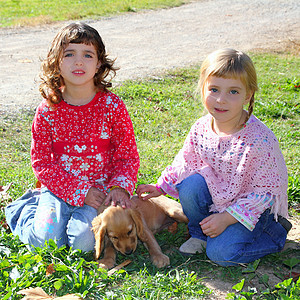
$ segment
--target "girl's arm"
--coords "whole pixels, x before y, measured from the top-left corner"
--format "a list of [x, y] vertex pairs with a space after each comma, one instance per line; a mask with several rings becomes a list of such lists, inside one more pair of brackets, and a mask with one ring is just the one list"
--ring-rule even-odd
[[[138, 195], [142, 200], [147, 200], [153, 197], [157, 197], [161, 195], [165, 194], [161, 188], [157, 185], [151, 184], [142, 184], [138, 186], [136, 192]], [[148, 195], [142, 195], [146, 193]]]
[[133, 194], [135, 187], [139, 165], [139, 155], [137, 149], [132, 122], [125, 106], [123, 102], [117, 98], [119, 100], [115, 102], [116, 107], [112, 114], [113, 121], [112, 126], [111, 142], [113, 147], [112, 159], [109, 167], [110, 169], [110, 173], [113, 174], [108, 184], [108, 188], [115, 187], [119, 187], [127, 191], [131, 195]]
[[233, 204], [228, 207], [225, 211], [228, 213], [241, 223], [247, 228], [251, 231], [253, 230], [261, 215], [266, 209], [271, 208], [275, 201], [275, 197], [272, 198], [270, 193], [260, 196], [253, 193], [248, 196], [249, 197], [239, 199]]

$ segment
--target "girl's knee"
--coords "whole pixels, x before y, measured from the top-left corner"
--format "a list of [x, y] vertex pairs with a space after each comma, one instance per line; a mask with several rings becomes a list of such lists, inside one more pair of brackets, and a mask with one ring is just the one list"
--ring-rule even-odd
[[206, 249], [206, 253], [209, 259], [217, 264], [221, 266], [232, 266], [238, 264], [234, 262], [234, 256], [235, 258], [237, 254], [237, 250], [235, 249], [230, 249], [230, 247], [223, 247], [225, 246], [219, 247], [212, 247], [208, 246]]
[[205, 206], [204, 207], [210, 206], [212, 203], [211, 196], [208, 189], [205, 179], [199, 174], [195, 174], [188, 177], [176, 186], [179, 192], [179, 198], [182, 205], [185, 210], [191, 210], [191, 211], [195, 210], [199, 211], [199, 207]]
[[206, 185], [206, 183], [204, 179], [201, 175], [197, 174], [195, 174], [186, 178], [176, 186], [178, 190], [179, 194], [180, 201], [189, 201], [190, 199], [194, 199], [198, 193], [199, 189], [201, 189], [202, 185]]
[[47, 223], [41, 225], [40, 223], [36, 223], [29, 229], [27, 234], [28, 240], [28, 244], [35, 247], [43, 247], [50, 239], [56, 242], [57, 246], [60, 247], [66, 244], [67, 242], [66, 234], [65, 229], [64, 229], [60, 226]]
[[69, 246], [73, 248], [74, 249], [79, 249], [85, 252], [88, 252], [94, 250], [95, 244], [95, 240], [94, 235], [90, 228], [86, 228], [86, 230], [80, 230], [82, 231], [76, 233], [76, 235], [69, 235]]
[[95, 242], [94, 235], [91, 229], [92, 225], [91, 224], [92, 220], [97, 216], [97, 210], [89, 206], [85, 205], [85, 206], [77, 209], [76, 213], [73, 214], [69, 222], [67, 231], [68, 237], [68, 242], [71, 247], [75, 249], [79, 249], [86, 252], [90, 251], [94, 249]]

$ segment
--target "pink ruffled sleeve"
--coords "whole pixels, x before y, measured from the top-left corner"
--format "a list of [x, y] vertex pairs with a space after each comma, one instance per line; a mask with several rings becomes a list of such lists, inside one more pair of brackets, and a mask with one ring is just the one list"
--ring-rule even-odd
[[240, 199], [243, 200], [243, 204], [240, 205], [238, 200], [235, 204], [228, 207], [226, 210], [229, 213], [237, 220], [241, 223], [248, 229], [251, 231], [255, 228], [255, 226], [258, 221], [260, 216], [265, 210], [269, 208], [273, 205], [275, 201], [274, 196], [272, 199], [270, 193], [265, 194], [267, 195], [262, 196], [252, 193], [245, 199]]

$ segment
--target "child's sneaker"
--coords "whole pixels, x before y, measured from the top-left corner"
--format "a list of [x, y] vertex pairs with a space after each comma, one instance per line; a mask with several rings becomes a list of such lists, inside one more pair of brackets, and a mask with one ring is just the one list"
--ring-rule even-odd
[[180, 252], [185, 255], [191, 255], [197, 253], [195, 252], [201, 253], [205, 250], [206, 246], [206, 241], [196, 238], [191, 237], [191, 238], [184, 243], [183, 243], [179, 249]]

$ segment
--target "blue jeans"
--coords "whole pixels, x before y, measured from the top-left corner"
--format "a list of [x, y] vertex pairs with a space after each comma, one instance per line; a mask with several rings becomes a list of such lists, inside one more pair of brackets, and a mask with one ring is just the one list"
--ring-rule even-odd
[[68, 245], [76, 249], [80, 249], [84, 251], [90, 251], [94, 249], [95, 242], [93, 234], [91, 230], [91, 222], [97, 215], [97, 210], [90, 206], [86, 205], [82, 207], [72, 206], [60, 199], [47, 189], [43, 188], [41, 192], [36, 190], [34, 191], [29, 190], [20, 198], [13, 202], [5, 209], [6, 219], [14, 235], [18, 235], [21, 241], [29, 246], [42, 247], [50, 239], [55, 240], [59, 248], [63, 245]]
[[248, 263], [260, 258], [268, 254], [278, 252], [282, 250], [285, 244], [287, 233], [281, 224], [275, 221], [274, 215], [270, 213], [270, 210], [266, 210], [261, 216], [253, 231], [248, 230], [245, 226], [238, 222], [229, 226], [218, 236], [214, 238], [210, 238], [203, 233], [199, 224], [200, 221], [212, 214], [208, 209], [212, 203], [212, 198], [209, 192], [205, 179], [199, 174], [195, 174], [185, 179], [176, 186], [179, 192], [179, 198], [184, 212], [189, 220], [188, 226], [191, 237], [197, 238], [207, 241], [206, 253], [209, 259], [223, 266], [235, 265], [238, 263]]

